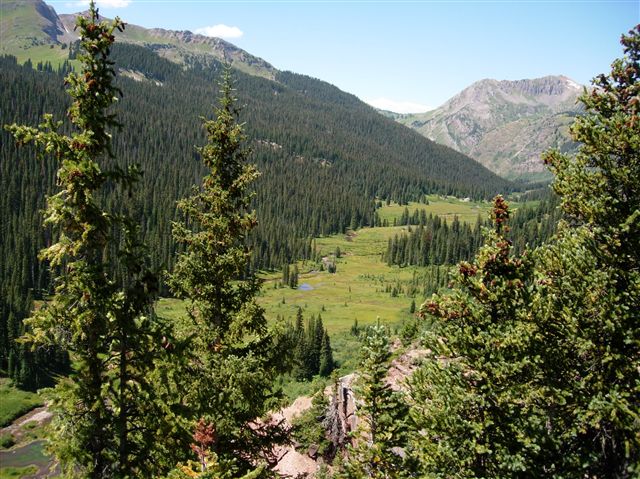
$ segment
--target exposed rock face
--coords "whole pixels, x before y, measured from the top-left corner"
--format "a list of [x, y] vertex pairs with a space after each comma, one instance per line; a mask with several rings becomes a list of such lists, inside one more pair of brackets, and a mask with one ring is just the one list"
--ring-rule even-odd
[[54, 9], [43, 2], [37, 2], [35, 5], [36, 10], [42, 17], [45, 21], [42, 29], [51, 39], [55, 41], [65, 33], [64, 28], [57, 15]]
[[325, 429], [335, 449], [338, 450], [345, 447], [350, 441], [349, 434], [355, 431], [358, 424], [356, 399], [353, 388], [354, 383], [357, 378], [357, 374], [353, 373], [339, 379], [333, 388], [327, 388], [326, 394], [330, 396], [331, 400], [324, 424]]
[[[358, 401], [354, 388], [358, 379], [358, 373], [352, 373], [338, 379], [335, 384], [326, 388], [323, 394], [331, 398], [323, 425], [329, 438], [337, 451], [341, 450], [352, 442], [355, 436], [351, 433], [355, 432], [359, 426], [358, 411]], [[284, 477], [313, 477], [318, 469], [322, 458], [318, 457], [314, 461], [311, 457], [318, 451], [307, 451], [306, 455], [296, 451], [293, 445], [280, 447], [276, 450], [277, 464], [273, 470]], [[406, 380], [419, 366], [423, 358], [429, 354], [429, 350], [413, 348], [408, 348], [405, 352], [391, 362], [386, 381], [394, 390], [404, 390], [406, 386]], [[312, 401], [310, 397], [300, 397], [290, 406], [271, 416], [273, 421], [285, 421], [290, 427], [292, 419], [301, 414], [312, 406]], [[393, 349], [398, 349], [401, 345], [397, 342], [393, 345]], [[398, 449], [397, 454], [401, 456], [405, 452]]]
[[578, 95], [583, 91], [582, 86], [564, 76], [548, 76], [540, 79], [511, 81], [483, 80], [473, 84], [435, 110], [426, 113], [401, 116], [396, 120], [416, 130], [428, 138], [456, 149], [472, 157], [496, 173], [511, 178], [524, 177], [543, 174], [546, 170], [540, 159], [541, 153], [550, 148], [557, 148], [564, 152], [571, 151], [576, 146], [569, 137], [569, 127], [580, 110], [576, 103]]
[[[116, 32], [119, 41], [141, 45], [148, 47], [170, 60], [182, 63], [194, 56], [204, 60], [208, 57], [230, 63], [235, 67], [247, 73], [272, 79], [276, 76], [277, 70], [263, 59], [256, 57], [228, 42], [220, 38], [210, 37], [194, 33], [190, 31], [176, 31], [159, 28], [147, 29], [143, 27], [131, 24], [127, 24], [123, 33]], [[68, 31], [72, 31], [77, 14], [64, 14], [59, 16], [62, 24]]]

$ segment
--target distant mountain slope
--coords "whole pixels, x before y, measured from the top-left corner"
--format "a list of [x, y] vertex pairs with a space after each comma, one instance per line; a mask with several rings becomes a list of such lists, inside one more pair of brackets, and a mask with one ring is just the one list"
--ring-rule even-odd
[[[336, 165], [355, 161], [379, 167], [371, 181], [385, 186], [369, 190], [368, 195], [393, 195], [401, 199], [430, 190], [476, 196], [485, 196], [497, 191], [505, 191], [513, 187], [477, 165], [471, 159], [452, 150], [433, 143], [387, 119], [382, 118], [370, 107], [355, 97], [325, 82], [298, 74], [278, 71], [266, 62], [222, 40], [194, 34], [127, 25], [125, 32], [117, 37], [115, 53], [116, 65], [120, 74], [136, 80], [151, 92], [154, 86], [164, 86], [162, 103], [168, 102], [175, 88], [184, 90], [176, 95], [184, 105], [177, 112], [183, 114], [192, 110], [195, 120], [202, 112], [200, 108], [213, 100], [187, 98], [183, 95], [194, 88], [198, 94], [219, 71], [221, 59], [234, 60], [232, 65], [249, 77], [240, 76], [240, 92], [246, 99], [250, 111], [261, 111], [248, 126], [256, 129], [254, 137], [276, 142], [280, 145], [292, 145], [287, 154], [294, 156], [312, 152], [314, 157]], [[74, 38], [74, 15], [59, 15], [41, 0], [6, 0], [0, 4], [3, 21], [3, 33], [20, 39], [12, 48], [2, 45], [4, 50], [18, 49], [22, 56], [30, 54], [34, 43], [53, 51], [64, 50], [67, 56], [71, 47], [63, 42]], [[170, 63], [185, 63], [187, 67], [171, 68]], [[388, 177], [379, 182], [382, 172], [388, 172]], [[373, 170], [367, 166], [364, 170], [368, 176]], [[352, 180], [362, 184], [363, 179], [359, 177]]]
[[[274, 79], [277, 72], [275, 68], [263, 59], [256, 57], [228, 42], [219, 38], [209, 37], [188, 31], [175, 31], [159, 28], [147, 29], [143, 27], [131, 24], [127, 24], [124, 32], [117, 34], [117, 41], [134, 44], [146, 47], [152, 50], [162, 57], [178, 63], [191, 63], [195, 60], [205, 62], [212, 59], [231, 63], [235, 68], [249, 74]], [[64, 26], [69, 30], [73, 30], [76, 15], [63, 14], [59, 17]]]
[[401, 115], [396, 120], [416, 130], [429, 139], [451, 147], [470, 156], [500, 175], [511, 178], [545, 176], [545, 169], [540, 159], [541, 153], [550, 148], [557, 148], [563, 151], [569, 151], [575, 147], [568, 134], [568, 129], [579, 109], [575, 102], [583, 87], [564, 76], [548, 76], [539, 79], [512, 81], [483, 80], [473, 84], [435, 110], [421, 114]]
[[[234, 73], [242, 116], [254, 153], [251, 157], [263, 174], [257, 184], [255, 205], [260, 223], [255, 236], [251, 239], [255, 254], [253, 264], [255, 268], [278, 268], [296, 258], [307, 258], [312, 255], [310, 238], [376, 223], [376, 198], [405, 202], [429, 193], [484, 198], [514, 190], [514, 184], [501, 178], [463, 154], [430, 141], [410, 129], [380, 115], [356, 97], [322, 81], [295, 73], [273, 71], [273, 79], [240, 71]], [[158, 53], [159, 49], [145, 42], [116, 42], [111, 52], [118, 71], [118, 83], [124, 95], [115, 108], [124, 130], [113, 133], [116, 160], [123, 164], [140, 163], [145, 173], [132, 201], [143, 225], [144, 234], [152, 249], [155, 265], [172, 265], [171, 221], [175, 219], [175, 200], [188, 192], [191, 185], [199, 182], [203, 172], [193, 146], [205, 143], [200, 117], [210, 116], [217, 97], [216, 87], [222, 66], [214, 56], [186, 55], [181, 65]], [[0, 264], [13, 253], [25, 258], [25, 263], [36, 267], [35, 254], [42, 245], [41, 231], [36, 215], [54, 182], [54, 164], [49, 158], [43, 174], [41, 162], [26, 160], [31, 150], [17, 150], [5, 130], [0, 133], [0, 223], [12, 226], [0, 236]], [[13, 122], [38, 125], [44, 112], [52, 112], [56, 118], [64, 119], [69, 100], [63, 90], [63, 73], [48, 65], [42, 65], [39, 72], [21, 65], [10, 57], [0, 57], [0, 125]], [[5, 3], [1, 3], [2, 17], [13, 16], [12, 25], [20, 24], [26, 38], [38, 36], [46, 51], [62, 51], [62, 44], [50, 43], [69, 29], [48, 6], [44, 17], [42, 1], [33, 0], [5, 13]], [[25, 287], [43, 288], [44, 274], [31, 274]], [[17, 251], [14, 241], [25, 241], [25, 250]], [[21, 52], [34, 53], [29, 47]]]
[[76, 35], [66, 31], [64, 26], [54, 9], [40, 0], [1, 0], [0, 5], [0, 53], [11, 54], [17, 57], [19, 61], [25, 61], [28, 57], [35, 63], [41, 60], [46, 59], [54, 63], [68, 57], [67, 47], [69, 42], [75, 41]]
[[[30, 58], [33, 63], [47, 60], [54, 64], [67, 59], [69, 44], [79, 39], [75, 29], [75, 14], [66, 14], [58, 15], [53, 8], [41, 0], [3, 0], [0, 4], [0, 53], [15, 55], [21, 63]], [[127, 23], [124, 33], [116, 32], [118, 41], [147, 47], [159, 55], [177, 63], [188, 64], [196, 61], [201, 63], [213, 60], [219, 60], [232, 63], [234, 67], [246, 73], [272, 79], [276, 76], [277, 70], [263, 59], [256, 57], [224, 40], [196, 34], [189, 31], [174, 31], [157, 28], [150, 29]]]
[[[373, 224], [376, 197], [408, 202], [429, 193], [486, 198], [513, 190], [515, 185], [498, 177], [471, 159], [447, 147], [436, 144], [407, 128], [381, 116], [354, 96], [313, 78], [286, 72], [279, 72], [276, 81], [236, 72], [237, 92], [254, 153], [252, 157], [263, 174], [256, 187], [256, 206], [260, 220], [259, 237], [255, 237], [256, 267], [280, 267], [283, 263], [309, 254], [310, 237]], [[124, 127], [123, 132], [114, 132], [114, 150], [119, 163], [140, 163], [145, 173], [142, 184], [134, 197], [145, 223], [144, 229], [159, 264], [171, 264], [170, 226], [175, 214], [175, 200], [186, 193], [203, 173], [193, 147], [204, 142], [200, 116], [210, 116], [217, 94], [216, 87], [221, 64], [213, 60], [205, 64], [195, 63], [188, 69], [160, 57], [148, 48], [130, 44], [116, 44], [113, 49], [113, 59], [121, 72], [137, 72], [138, 76], [120, 75], [118, 81], [125, 95], [116, 108]], [[63, 94], [63, 77], [47, 68], [40, 72], [16, 64], [15, 60], [0, 58], [0, 124], [18, 122], [34, 125], [40, 123], [42, 112], [52, 112], [56, 118], [62, 118], [70, 100]], [[21, 198], [24, 185], [39, 185], [43, 179], [38, 162], [20, 161], [25, 152], [16, 150], [6, 132], [1, 131], [0, 188], [11, 198]], [[21, 216], [27, 207], [19, 201], [3, 208], [3, 224], [20, 225], [20, 220], [8, 221], [15, 215]], [[3, 238], [21, 238], [27, 231], [37, 239], [39, 229], [17, 227]], [[44, 190], [38, 187], [31, 202], [35, 210], [41, 209]], [[47, 176], [44, 183], [52, 184], [54, 178]]]

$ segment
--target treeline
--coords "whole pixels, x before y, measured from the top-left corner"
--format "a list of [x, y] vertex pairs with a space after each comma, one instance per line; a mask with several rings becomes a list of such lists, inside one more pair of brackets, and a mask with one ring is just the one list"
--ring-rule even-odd
[[462, 223], [456, 216], [449, 226], [447, 221], [436, 215], [427, 216], [425, 210], [421, 210], [421, 215], [414, 214], [417, 225], [414, 229], [409, 226], [408, 231], [389, 239], [387, 249], [383, 255], [383, 260], [390, 265], [414, 265], [423, 266], [430, 265], [453, 264], [461, 259], [470, 257], [477, 248], [481, 240], [481, 223], [479, 219], [473, 228], [467, 223]]
[[[451, 265], [463, 260], [468, 261], [475, 255], [483, 241], [482, 230], [491, 224], [487, 221], [483, 221], [479, 216], [474, 226], [460, 221], [457, 216], [450, 223], [436, 215], [428, 214], [424, 209], [415, 210], [411, 215], [406, 207], [397, 225], [408, 225], [407, 231], [390, 238], [386, 249], [381, 258], [390, 265], [408, 266]], [[518, 209], [511, 224], [510, 230], [507, 236], [514, 245], [514, 252], [518, 254], [542, 244], [551, 237], [561, 216], [557, 197], [549, 193], [546, 198], [534, 206], [524, 206]]]
[[285, 333], [280, 339], [290, 353], [293, 361], [290, 373], [292, 377], [299, 381], [309, 380], [317, 375], [328, 377], [336, 366], [328, 332], [324, 327], [321, 313], [316, 317], [312, 314], [305, 323], [301, 308], [297, 309], [295, 324], [286, 323]]

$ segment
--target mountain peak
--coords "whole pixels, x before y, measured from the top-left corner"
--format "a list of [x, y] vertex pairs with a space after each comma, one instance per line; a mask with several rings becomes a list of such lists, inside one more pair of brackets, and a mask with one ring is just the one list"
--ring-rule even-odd
[[539, 176], [546, 171], [540, 159], [542, 152], [550, 148], [570, 149], [573, 145], [568, 133], [568, 126], [578, 110], [576, 102], [584, 87], [566, 76], [550, 75], [542, 78], [514, 80], [484, 79], [474, 83], [433, 111], [418, 115], [409, 115], [398, 120], [417, 130], [428, 138], [451, 147], [472, 157], [496, 173], [510, 177]]
[[[57, 14], [55, 9], [41, 0], [5, 0], [0, 3], [2, 13], [0, 53], [15, 55], [21, 63], [32, 57], [44, 58], [54, 64], [64, 61], [68, 56], [67, 45], [79, 39], [75, 30], [76, 16], [88, 16], [88, 10], [73, 14]], [[124, 33], [116, 32], [119, 41], [144, 46], [153, 50], [161, 56], [177, 63], [190, 63], [193, 59], [207, 65], [212, 60], [228, 62], [235, 68], [251, 75], [274, 79], [278, 71], [266, 61], [254, 56], [230, 43], [218, 38], [209, 37], [188, 31], [174, 31], [157, 28], [150, 29], [127, 23]], [[101, 20], [107, 18], [100, 16]]]

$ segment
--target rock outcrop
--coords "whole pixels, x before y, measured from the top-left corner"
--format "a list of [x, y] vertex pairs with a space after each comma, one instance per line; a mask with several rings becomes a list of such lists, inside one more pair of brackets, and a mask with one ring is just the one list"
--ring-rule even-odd
[[[338, 379], [335, 384], [326, 388], [324, 394], [330, 398], [328, 409], [323, 423], [327, 436], [333, 444], [335, 450], [342, 450], [354, 441], [355, 433], [359, 427], [357, 389], [358, 373], [352, 373]], [[323, 461], [323, 458], [315, 456], [314, 451], [306, 451], [306, 454], [296, 451], [294, 444], [286, 447], [279, 448], [276, 454], [278, 460], [274, 470], [285, 477], [313, 477]], [[386, 380], [393, 390], [406, 390], [406, 380], [417, 368], [422, 360], [430, 351], [410, 347], [391, 362]], [[273, 415], [273, 420], [279, 421], [283, 420], [290, 426], [293, 419], [313, 406], [311, 398], [306, 396], [297, 398], [292, 405]], [[400, 344], [396, 343], [393, 348], [398, 349]], [[403, 450], [397, 454], [404, 454]]]

